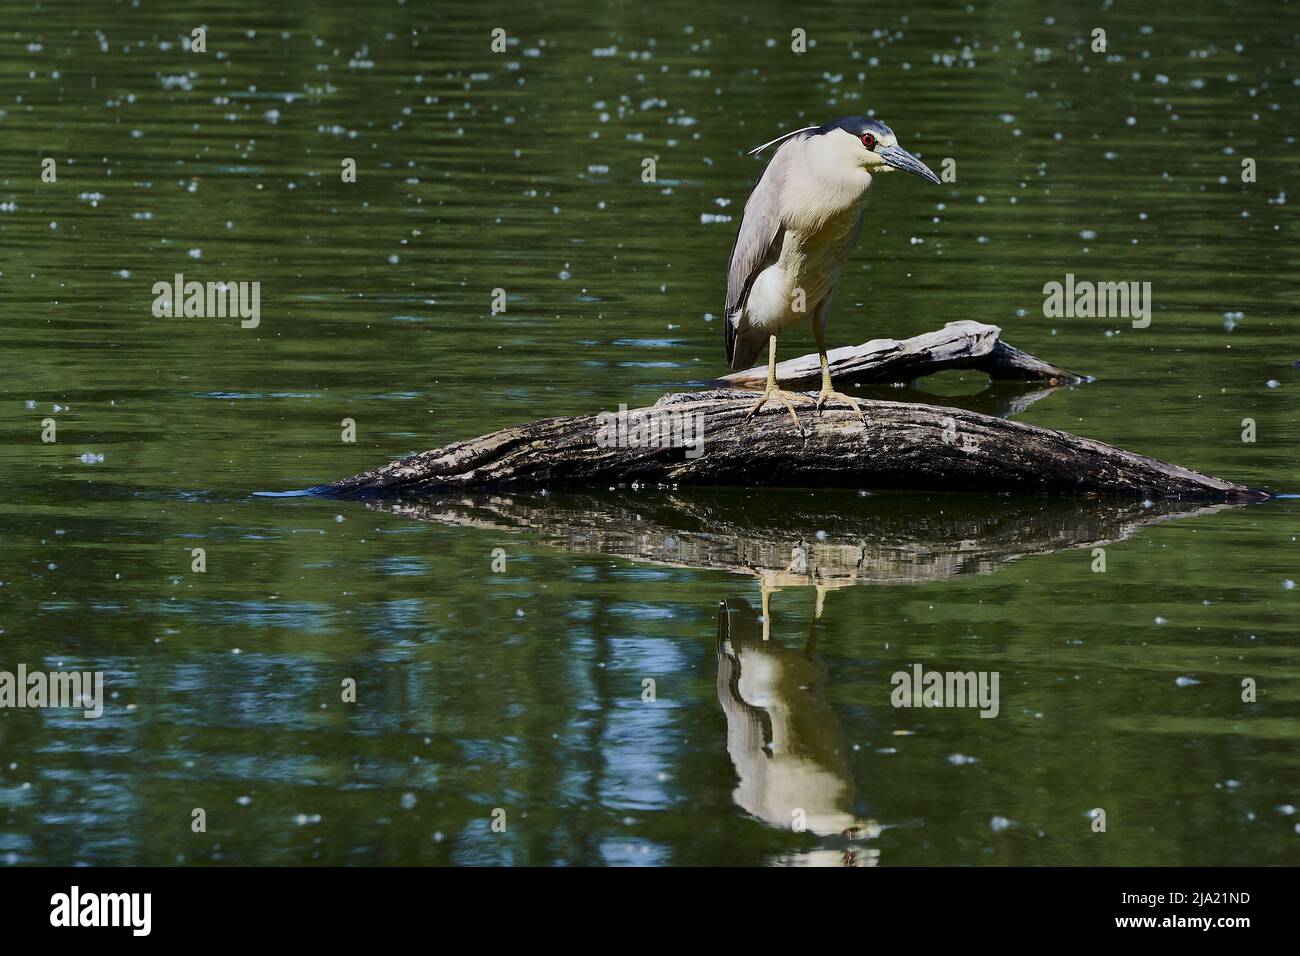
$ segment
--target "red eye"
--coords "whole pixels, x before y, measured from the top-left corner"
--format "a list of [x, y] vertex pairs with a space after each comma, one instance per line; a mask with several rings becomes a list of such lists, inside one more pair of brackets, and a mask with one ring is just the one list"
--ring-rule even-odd
[[865, 133], [861, 135], [861, 141], [865, 148], [872, 151], [876, 145], [876, 139], [872, 133]]

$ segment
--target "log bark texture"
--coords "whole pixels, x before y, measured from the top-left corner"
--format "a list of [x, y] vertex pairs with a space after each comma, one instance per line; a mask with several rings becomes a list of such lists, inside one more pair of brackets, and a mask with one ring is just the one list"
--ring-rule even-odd
[[413, 493], [477, 487], [607, 485], [633, 483], [881, 488], [1040, 494], [1087, 494], [1231, 501], [1263, 500], [1268, 494], [1068, 433], [1013, 422], [957, 408], [863, 400], [864, 425], [847, 405], [829, 403], [818, 413], [802, 404], [801, 430], [797, 431], [784, 407], [771, 401], [753, 419], [745, 417], [755, 398], [751, 391], [714, 390], [666, 395], [650, 409], [627, 414], [672, 412], [700, 416], [701, 454], [693, 458], [684, 446], [601, 447], [597, 437], [611, 425], [594, 415], [544, 419], [407, 457], [316, 490], [340, 496]]
[[[757, 393], [729, 387], [665, 395], [651, 408], [628, 411], [621, 425], [608, 413], [538, 420], [407, 457], [311, 491], [338, 496], [421, 494], [468, 488], [603, 486], [632, 483], [755, 486], [882, 488], [1027, 494], [1079, 494], [1216, 501], [1264, 500], [1266, 493], [1067, 433], [1018, 423], [966, 409], [905, 402], [861, 400], [865, 423], [845, 404], [834, 400], [816, 412], [811, 394], [800, 405], [797, 429], [783, 405], [771, 400], [753, 418], [747, 416]], [[952, 368], [982, 369], [991, 376], [1061, 384], [1087, 380], [1002, 343], [998, 327], [958, 321], [938, 331], [900, 341], [881, 340], [830, 353], [840, 381], [899, 381]], [[783, 386], [820, 380], [819, 361], [814, 354], [779, 364]], [[726, 377], [728, 386], [755, 382], [752, 370]]]

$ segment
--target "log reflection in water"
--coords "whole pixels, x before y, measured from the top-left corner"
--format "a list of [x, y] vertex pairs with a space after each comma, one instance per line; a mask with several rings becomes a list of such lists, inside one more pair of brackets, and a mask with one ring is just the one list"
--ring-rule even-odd
[[415, 498], [365, 500], [365, 507], [447, 525], [523, 533], [539, 543], [570, 552], [602, 554], [665, 566], [730, 571], [759, 577], [766, 588], [813, 585], [828, 588], [867, 583], [919, 583], [990, 572], [1023, 556], [1103, 546], [1129, 537], [1145, 526], [1174, 518], [1210, 514], [1236, 505], [1197, 505], [1180, 501], [1136, 502], [1112, 500], [959, 496], [816, 494], [788, 490], [624, 489], [605, 493], [458, 493]]

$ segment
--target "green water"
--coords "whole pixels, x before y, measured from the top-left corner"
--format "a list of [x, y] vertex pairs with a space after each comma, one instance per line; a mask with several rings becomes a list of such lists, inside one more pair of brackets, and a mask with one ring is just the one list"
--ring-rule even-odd
[[[876, 493], [608, 490], [371, 504], [252, 494], [303, 488], [527, 419], [635, 405], [725, 372], [720, 318], [727, 258], [745, 196], [763, 165], [743, 152], [787, 129], [871, 109], [934, 168], [953, 157], [958, 180], [937, 187], [899, 175], [878, 182], [829, 327], [832, 346], [916, 334], [960, 318], [996, 323], [1015, 346], [1098, 380], [1034, 401], [1017, 420], [1064, 429], [1251, 485], [1298, 493], [1296, 203], [1299, 17], [1294, 2], [1060, 6], [1052, 20], [1041, 4], [683, 4], [298, 4], [0, 3], [0, 482], [0, 668], [103, 670], [108, 700], [98, 721], [69, 710], [0, 710], [0, 864], [1241, 864], [1300, 863], [1300, 646], [1296, 500], [1187, 512], [1160, 505]], [[891, 675], [913, 666], [1000, 673], [1000, 713], [891, 707]], [[1150, 328], [1119, 318], [1043, 318], [1043, 284], [1076, 277], [1153, 284]], [[154, 282], [187, 279], [261, 282], [261, 320], [153, 317]], [[995, 407], [979, 375], [863, 393]], [[782, 339], [784, 358], [812, 350], [804, 329]], [[206, 23], [208, 53], [187, 53], [182, 39]], [[1088, 50], [1092, 28], [1107, 29], [1108, 53]], [[788, 48], [796, 26], [813, 42], [802, 56]], [[505, 54], [489, 49], [496, 26], [513, 38]], [[772, 584], [767, 641], [756, 613]], [[1093, 833], [1088, 812], [1105, 808], [1107, 832]], [[357, 160], [357, 182], [341, 182], [342, 159]], [[1242, 158], [1256, 160], [1257, 182], [1241, 182]]]

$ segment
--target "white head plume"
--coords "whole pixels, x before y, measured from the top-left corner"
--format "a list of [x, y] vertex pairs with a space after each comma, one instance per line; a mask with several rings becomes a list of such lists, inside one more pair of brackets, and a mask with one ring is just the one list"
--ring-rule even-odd
[[819, 129], [819, 126], [814, 125], [795, 130], [784, 134], [751, 150], [747, 155], [751, 156], [756, 155], [768, 147], [781, 142], [796, 135], [813, 130]]

